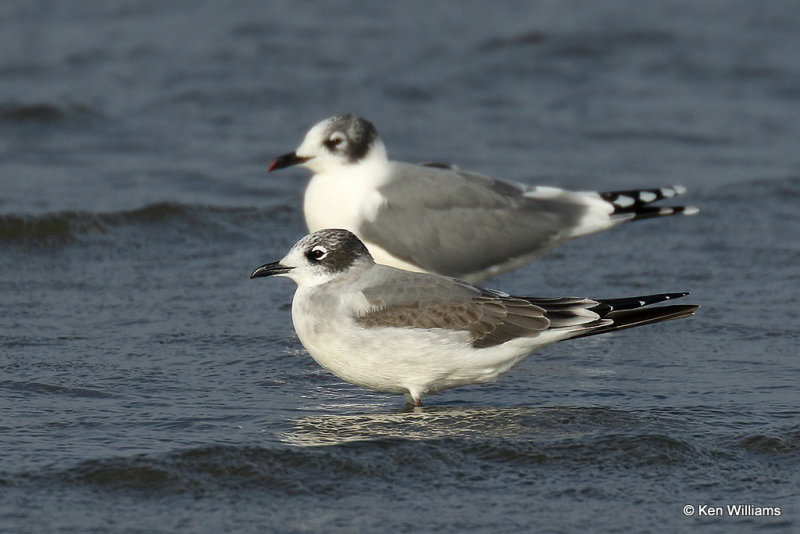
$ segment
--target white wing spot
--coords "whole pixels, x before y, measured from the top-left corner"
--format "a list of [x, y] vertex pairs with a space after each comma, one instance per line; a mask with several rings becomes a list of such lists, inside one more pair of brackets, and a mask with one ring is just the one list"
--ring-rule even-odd
[[682, 195], [686, 193], [687, 191], [686, 187], [685, 187], [681, 185], [675, 185], [670, 188], [674, 194], [675, 195]]
[[625, 195], [621, 195], [613, 201], [614, 205], [621, 208], [626, 208], [631, 206], [635, 203], [635, 199], [629, 196]]
[[657, 199], [657, 195], [655, 193], [647, 191], [643, 191], [639, 193], [639, 198], [642, 202], [647, 203], [655, 201]]
[[523, 196], [534, 198], [555, 198], [563, 194], [564, 190], [556, 187], [548, 186], [535, 186], [528, 189], [524, 192]]

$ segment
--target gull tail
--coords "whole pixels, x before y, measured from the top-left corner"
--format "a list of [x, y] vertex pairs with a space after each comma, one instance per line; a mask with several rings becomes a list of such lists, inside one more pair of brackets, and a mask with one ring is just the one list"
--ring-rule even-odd
[[612, 215], [627, 216], [632, 220], [636, 220], [673, 215], [693, 215], [699, 212], [698, 208], [691, 206], [668, 206], [662, 207], [650, 206], [651, 203], [686, 193], [686, 188], [679, 185], [674, 186], [654, 189], [628, 190], [602, 192], [598, 193], [601, 198], [614, 206], [614, 211]]
[[[689, 292], [660, 294], [616, 299], [596, 299], [597, 305], [589, 309], [598, 314], [607, 323], [602, 326], [578, 333], [571, 338], [584, 337], [674, 319], [684, 318], [694, 315], [699, 305], [675, 305], [652, 307], [646, 307], [652, 304], [679, 298], [689, 294]], [[613, 322], [608, 324], [608, 320]]]

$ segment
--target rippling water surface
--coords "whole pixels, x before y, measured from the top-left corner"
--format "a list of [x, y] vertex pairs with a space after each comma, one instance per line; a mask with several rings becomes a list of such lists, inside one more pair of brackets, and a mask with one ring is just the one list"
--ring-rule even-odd
[[[633, 2], [456, 3], [136, 2], [42, 3], [8, 0], [0, 11], [0, 532], [486, 532], [519, 531], [554, 532], [797, 532], [800, 528], [800, 320], [800, 150], [800, 10], [794, 2], [672, 2], [659, 7]], [[401, 397], [368, 392], [341, 382], [314, 364], [293, 333], [289, 311], [293, 285], [285, 280], [248, 280], [253, 267], [279, 258], [304, 232], [300, 205], [306, 177], [301, 169], [266, 175], [268, 160], [295, 147], [310, 124], [344, 110], [363, 114], [377, 125], [393, 158], [446, 161], [508, 179], [594, 191], [684, 183], [701, 215], [632, 224], [564, 246], [533, 265], [492, 280], [490, 285], [516, 294], [615, 296], [686, 289], [702, 308], [696, 318], [559, 344], [536, 354], [495, 384], [456, 389], [431, 397], [423, 409], [405, 410]], [[780, 508], [780, 516], [702, 516], [699, 509], [732, 504]]]

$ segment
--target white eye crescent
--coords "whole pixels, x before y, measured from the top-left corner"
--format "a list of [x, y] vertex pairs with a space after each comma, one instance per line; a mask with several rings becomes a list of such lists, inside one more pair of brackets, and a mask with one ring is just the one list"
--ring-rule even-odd
[[320, 261], [326, 257], [328, 252], [326, 248], [320, 245], [317, 245], [307, 252], [306, 256], [313, 261]]
[[340, 145], [347, 139], [345, 134], [341, 132], [334, 132], [328, 139], [324, 144], [331, 150]]

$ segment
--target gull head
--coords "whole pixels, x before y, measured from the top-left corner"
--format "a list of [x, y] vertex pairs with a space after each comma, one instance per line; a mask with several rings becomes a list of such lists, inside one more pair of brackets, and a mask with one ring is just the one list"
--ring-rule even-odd
[[333, 116], [320, 122], [309, 130], [300, 146], [294, 151], [280, 156], [271, 162], [269, 171], [296, 165], [304, 166], [316, 173], [334, 172], [362, 162], [372, 157], [386, 158], [385, 148], [374, 125], [361, 117], [351, 114]]
[[365, 245], [351, 232], [341, 229], [325, 229], [307, 235], [295, 244], [283, 259], [260, 266], [252, 272], [250, 278], [273, 276], [285, 276], [291, 278], [300, 286], [311, 286], [323, 284], [338, 278], [351, 270], [371, 266], [374, 262]]

